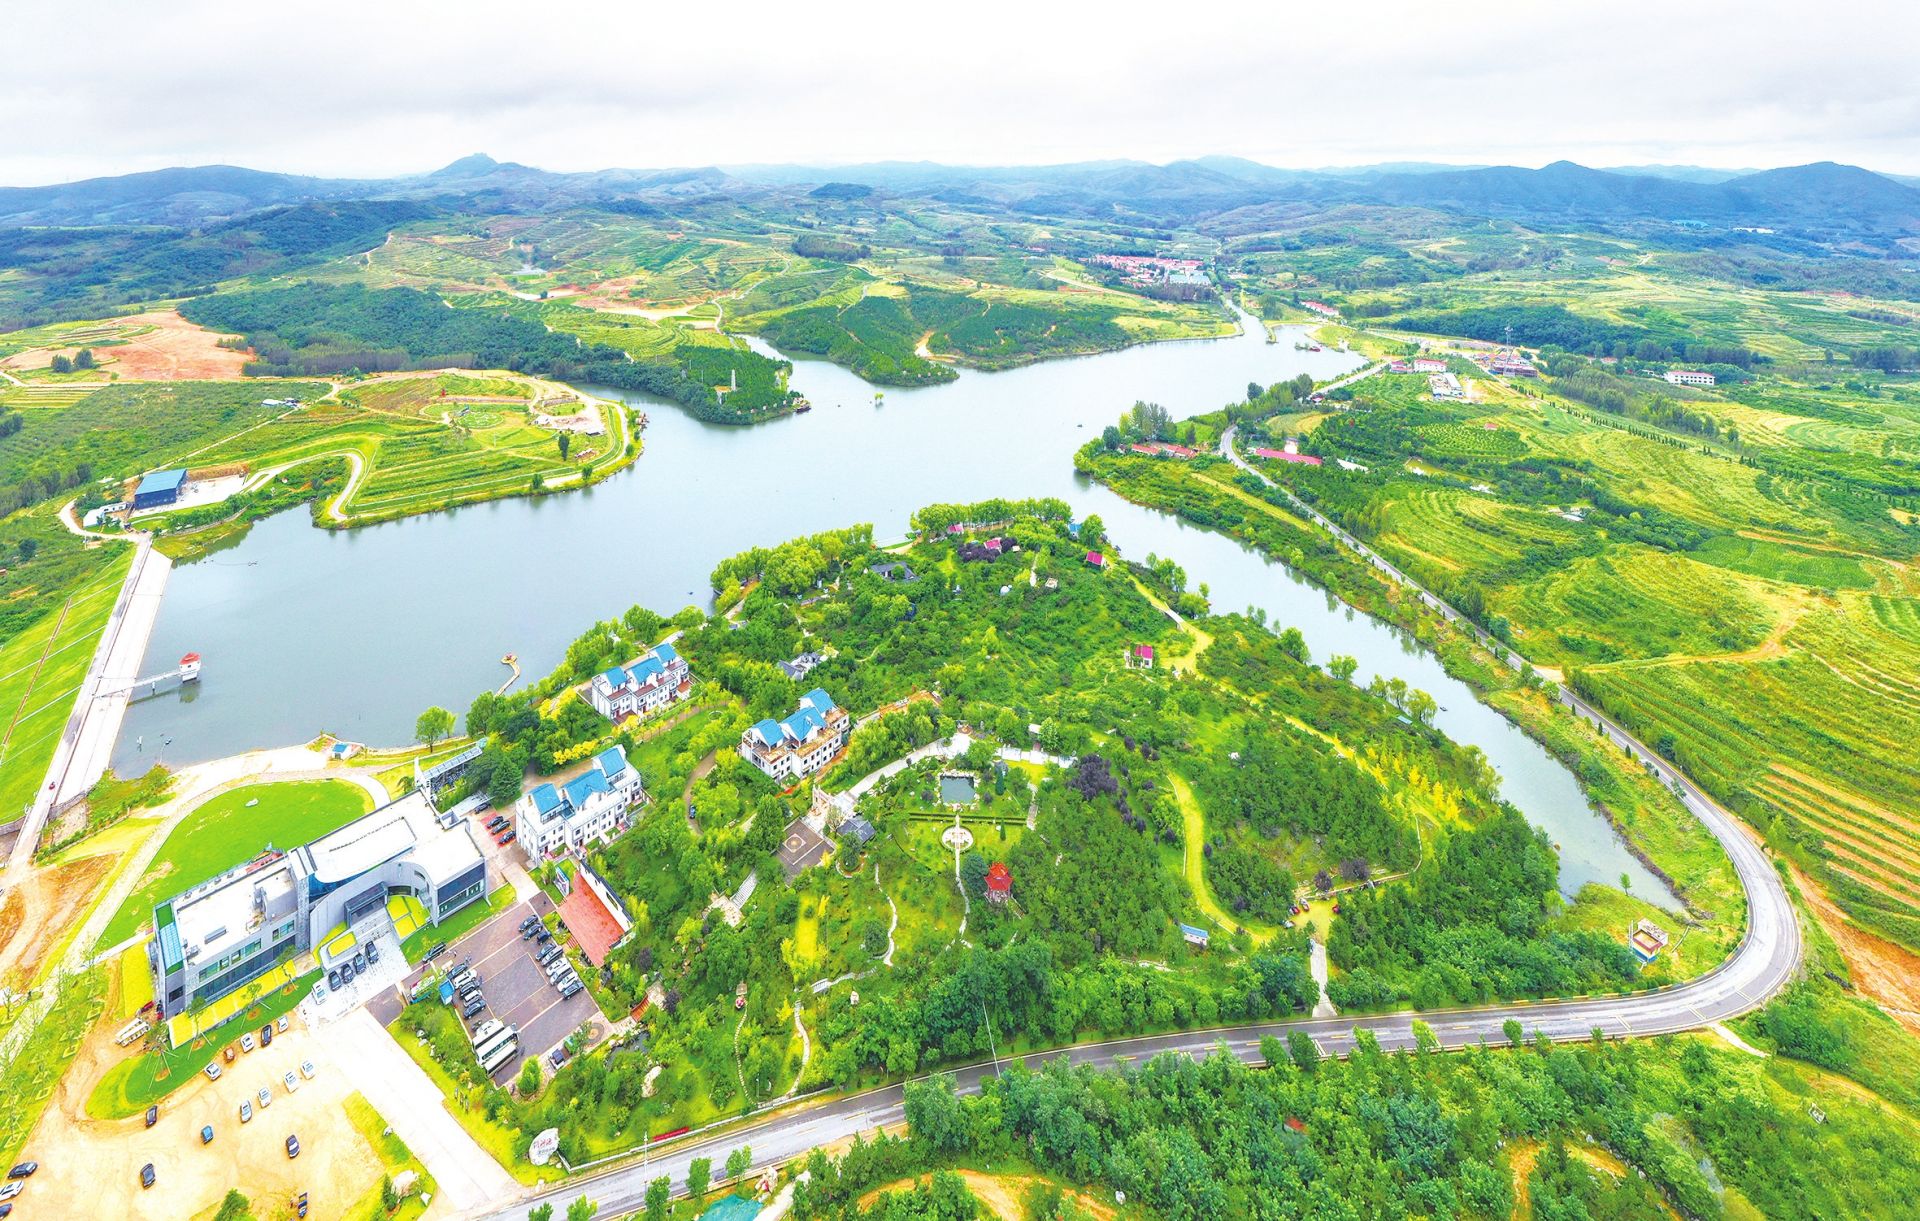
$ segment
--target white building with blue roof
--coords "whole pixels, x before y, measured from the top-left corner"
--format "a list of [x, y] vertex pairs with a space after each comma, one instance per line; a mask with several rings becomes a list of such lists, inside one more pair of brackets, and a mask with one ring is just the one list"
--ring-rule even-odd
[[627, 665], [614, 667], [594, 676], [583, 688], [583, 695], [600, 714], [615, 722], [630, 716], [646, 716], [690, 694], [692, 679], [688, 665], [671, 643], [662, 643]]
[[600, 752], [583, 772], [558, 785], [546, 781], [529, 790], [516, 805], [516, 836], [531, 863], [538, 864], [594, 842], [610, 841], [630, 827], [629, 811], [646, 799], [640, 776], [627, 759], [624, 748], [616, 744]]
[[851, 718], [822, 688], [815, 688], [802, 697], [795, 712], [780, 720], [764, 719], [743, 732], [739, 749], [742, 757], [776, 781], [802, 778], [824, 768], [846, 744], [852, 725]]

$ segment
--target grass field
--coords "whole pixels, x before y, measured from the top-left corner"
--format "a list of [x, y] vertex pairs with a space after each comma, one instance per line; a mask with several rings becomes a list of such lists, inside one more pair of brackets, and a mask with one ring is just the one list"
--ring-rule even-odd
[[167, 897], [207, 880], [259, 853], [270, 845], [285, 850], [308, 842], [370, 811], [373, 802], [364, 789], [346, 781], [320, 780], [253, 784], [225, 792], [209, 800], [174, 827], [138, 886], [107, 925], [95, 948], [113, 945], [132, 935], [151, 918], [153, 907]]
[[78, 581], [51, 611], [30, 627], [0, 644], [0, 765], [0, 812], [17, 813], [30, 801], [44, 776], [117, 598], [134, 551], [130, 546], [115, 544], [113, 550], [99, 553], [96, 571]]

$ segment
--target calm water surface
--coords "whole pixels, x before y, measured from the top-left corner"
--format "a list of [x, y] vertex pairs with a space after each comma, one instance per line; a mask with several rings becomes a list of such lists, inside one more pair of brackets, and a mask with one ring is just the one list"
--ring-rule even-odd
[[876, 405], [874, 388], [826, 361], [796, 361], [793, 381], [815, 410], [748, 429], [700, 423], [672, 405], [647, 401], [646, 452], [631, 469], [585, 492], [485, 504], [341, 533], [313, 528], [303, 508], [258, 524], [238, 547], [174, 571], [149, 651], [150, 659], [201, 651], [208, 668], [198, 691], [165, 694], [130, 708], [114, 763], [123, 774], [162, 759], [172, 766], [329, 734], [378, 745], [408, 742], [417, 712], [434, 703], [462, 712], [475, 693], [504, 681], [503, 654], [516, 653], [525, 674], [547, 673], [585, 626], [638, 603], [664, 613], [707, 601], [709, 572], [722, 556], [853, 522], [872, 522], [879, 538], [899, 538], [919, 505], [1002, 496], [1057, 496], [1103, 519], [1114, 542], [1131, 557], [1174, 556], [1223, 611], [1262, 606], [1274, 624], [1299, 626], [1318, 661], [1340, 652], [1359, 659], [1358, 681], [1397, 676], [1439, 700], [1438, 725], [1455, 740], [1480, 746], [1502, 776], [1502, 792], [1562, 847], [1562, 889], [1629, 876], [1634, 894], [1667, 899], [1662, 888], [1587, 805], [1568, 772], [1398, 631], [1352, 610], [1233, 540], [1136, 506], [1073, 474], [1070, 454], [1138, 398], [1161, 402], [1179, 419], [1243, 397], [1251, 380], [1267, 385], [1305, 371], [1325, 379], [1361, 364], [1349, 353], [1295, 351], [1293, 331], [1268, 345], [1256, 323], [1236, 338], [1151, 345], [997, 373], [966, 372], [945, 386], [888, 390]]

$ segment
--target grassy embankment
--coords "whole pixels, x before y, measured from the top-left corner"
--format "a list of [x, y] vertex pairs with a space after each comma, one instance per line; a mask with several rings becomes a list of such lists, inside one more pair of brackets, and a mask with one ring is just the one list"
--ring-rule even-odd
[[251, 784], [227, 791], [208, 800], [174, 827], [136, 887], [106, 926], [95, 948], [103, 950], [135, 934], [150, 918], [154, 906], [169, 896], [204, 882], [271, 846], [287, 849], [310, 841], [353, 820], [372, 809], [372, 799], [362, 787], [344, 781], [320, 780]]

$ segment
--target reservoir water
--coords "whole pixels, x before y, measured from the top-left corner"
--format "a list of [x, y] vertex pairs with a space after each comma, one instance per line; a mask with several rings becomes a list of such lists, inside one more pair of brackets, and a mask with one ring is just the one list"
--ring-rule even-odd
[[638, 603], [664, 613], [706, 602], [714, 563], [746, 548], [864, 521], [883, 539], [901, 537], [913, 509], [933, 502], [1054, 495], [1101, 517], [1122, 552], [1175, 557], [1222, 611], [1264, 607], [1273, 626], [1298, 626], [1317, 662], [1341, 652], [1359, 660], [1358, 683], [1395, 675], [1439, 701], [1438, 726], [1455, 740], [1481, 747], [1502, 778], [1502, 792], [1562, 848], [1562, 890], [1629, 877], [1633, 894], [1671, 904], [1666, 891], [1587, 804], [1571, 774], [1401, 633], [1353, 610], [1229, 538], [1131, 504], [1072, 472], [1071, 453], [1139, 398], [1162, 403], [1178, 420], [1244, 397], [1249, 382], [1269, 384], [1305, 371], [1327, 379], [1362, 363], [1349, 353], [1295, 351], [1293, 331], [1271, 345], [1248, 318], [1242, 334], [1225, 339], [1156, 344], [996, 373], [967, 372], [944, 386], [876, 391], [846, 370], [822, 361], [796, 360], [793, 383], [815, 406], [811, 412], [746, 429], [704, 424], [671, 405], [647, 401], [646, 451], [630, 469], [584, 492], [496, 502], [341, 533], [314, 528], [303, 508], [257, 524], [240, 545], [174, 571], [149, 649], [150, 659], [202, 652], [206, 675], [196, 688], [139, 702], [129, 709], [113, 763], [121, 774], [306, 740], [324, 732], [380, 746], [409, 742], [416, 714], [436, 703], [462, 713], [473, 696], [504, 681], [503, 654], [516, 653], [525, 674], [547, 673], [581, 631]]

